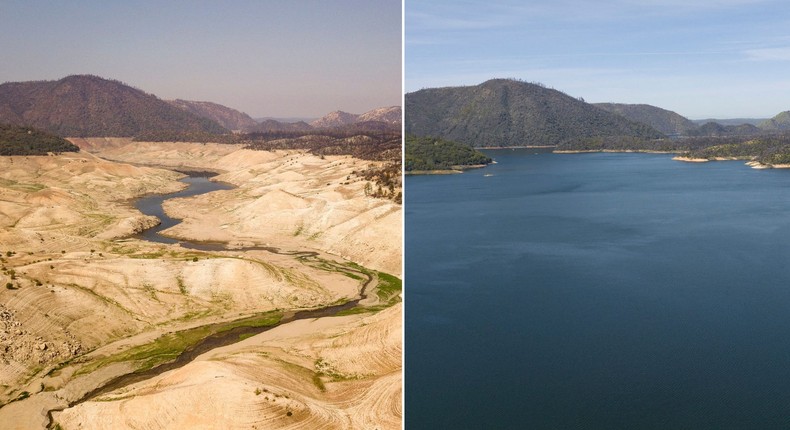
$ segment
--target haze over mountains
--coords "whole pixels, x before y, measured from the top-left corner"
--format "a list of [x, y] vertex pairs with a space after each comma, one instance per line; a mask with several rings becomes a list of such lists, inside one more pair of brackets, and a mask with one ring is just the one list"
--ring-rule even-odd
[[393, 128], [399, 128], [401, 107], [389, 107], [376, 109], [358, 115], [339, 111], [330, 113], [310, 124], [303, 122], [291, 123], [269, 120], [259, 123], [243, 112], [208, 101], [171, 100], [166, 101], [117, 81], [90, 75], [72, 75], [56, 81], [11, 82], [0, 85], [0, 124], [33, 127], [65, 137], [131, 137], [161, 133], [168, 133], [172, 135], [220, 135], [235, 132], [257, 132], [280, 131], [297, 132], [367, 123], [375, 128], [377, 123], [389, 124]]
[[311, 122], [310, 125], [315, 128], [322, 128], [342, 126], [347, 125], [364, 122], [376, 121], [396, 125], [401, 123], [402, 110], [400, 106], [392, 106], [388, 107], [378, 108], [358, 115], [340, 111], [335, 111], [328, 114], [321, 118]]
[[714, 118], [708, 118], [706, 119], [698, 119], [691, 121], [697, 125], [702, 125], [710, 122], [714, 122], [723, 125], [736, 125], [747, 124], [758, 125], [762, 122], [766, 120], [766, 118], [730, 118], [726, 119]]
[[541, 85], [514, 80], [493, 79], [476, 86], [424, 89], [406, 95], [406, 132], [419, 136], [431, 136], [454, 140], [477, 147], [509, 146], [554, 146], [571, 139], [580, 139], [596, 137], [625, 137], [643, 139], [690, 136], [703, 137], [730, 137], [777, 133], [790, 129], [790, 111], [755, 125], [747, 122], [738, 124], [709, 122], [699, 125], [675, 112], [645, 104], [598, 103], [590, 104], [553, 89], [546, 88]]
[[236, 110], [213, 102], [193, 101], [177, 99], [167, 101], [172, 105], [218, 123], [225, 128], [237, 132], [302, 131], [317, 129], [340, 127], [367, 122], [381, 122], [392, 125], [399, 126], [401, 122], [402, 110], [400, 106], [396, 106], [377, 108], [361, 114], [355, 114], [342, 111], [333, 111], [320, 118], [307, 122], [301, 120], [266, 118], [255, 120], [245, 113]]
[[227, 133], [226, 129], [213, 121], [178, 108], [152, 95], [119, 82], [89, 75], [74, 75], [55, 81], [36, 81], [7, 83], [0, 85], [0, 123], [33, 127], [64, 136], [82, 137], [101, 136], [129, 137], [153, 130], [165, 130], [173, 132], [202, 132], [218, 134]]
[[292, 122], [283, 122], [272, 119], [267, 119], [245, 129], [246, 132], [269, 132], [282, 131], [291, 132], [308, 131], [314, 128], [304, 121]]
[[245, 113], [239, 111], [213, 102], [195, 101], [177, 99], [167, 101], [168, 103], [181, 109], [216, 122], [228, 130], [237, 131], [245, 130], [249, 128], [257, 126], [258, 122]]

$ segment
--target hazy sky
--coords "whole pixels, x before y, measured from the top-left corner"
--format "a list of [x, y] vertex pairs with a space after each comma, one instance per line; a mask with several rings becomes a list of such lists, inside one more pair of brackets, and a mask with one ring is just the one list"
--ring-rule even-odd
[[73, 74], [92, 74], [119, 80], [164, 99], [176, 98], [211, 101], [244, 111], [253, 116], [320, 116], [338, 109], [358, 114], [377, 107], [401, 104], [402, 85], [401, 46], [401, 0], [344, 0], [104, 1], [55, 1], [1, 0], [0, 5], [0, 82], [34, 80], [54, 80]]
[[590, 102], [647, 103], [675, 111], [690, 118], [770, 117], [790, 108], [790, 2], [779, 0], [525, 0], [506, 1], [406, 0], [406, 91], [413, 91], [426, 87], [475, 85], [495, 77], [510, 77], [539, 82]]

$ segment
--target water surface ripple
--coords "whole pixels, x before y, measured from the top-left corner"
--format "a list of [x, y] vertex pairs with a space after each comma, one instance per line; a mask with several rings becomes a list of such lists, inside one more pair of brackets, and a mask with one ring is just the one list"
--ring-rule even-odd
[[525, 150], [488, 152], [499, 164], [458, 175], [411, 177], [406, 178], [406, 428], [631, 429], [697, 429], [790, 428], [790, 170], [754, 170], [737, 161], [694, 164], [671, 161], [671, 156], [650, 154], [551, 154]]

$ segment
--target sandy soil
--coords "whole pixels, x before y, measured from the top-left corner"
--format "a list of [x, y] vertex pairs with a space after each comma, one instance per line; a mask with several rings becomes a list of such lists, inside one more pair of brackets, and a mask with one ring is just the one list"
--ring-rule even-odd
[[703, 163], [712, 161], [706, 158], [696, 158], [680, 156], [676, 156], [672, 158], [672, 160], [685, 162], [696, 163]]
[[401, 365], [401, 304], [374, 315], [338, 317], [296, 322], [253, 337], [234, 345], [212, 351], [186, 366], [150, 380], [56, 414], [54, 419], [65, 428], [96, 429], [119, 428], [156, 428], [251, 429], [286, 428], [291, 429], [352, 428], [367, 429], [400, 428], [402, 384]]
[[[714, 161], [735, 161], [749, 159], [747, 158], [727, 157], [701, 158], [693, 158], [687, 157], [677, 156], [672, 158], [673, 160], [685, 162], [700, 163]], [[790, 168], [790, 165], [774, 165], [764, 164], [758, 161], [751, 160], [744, 163], [754, 169], [788, 168]]]
[[[132, 142], [115, 141], [113, 145], [97, 153], [106, 158], [144, 164], [154, 158], [160, 164], [182, 168], [205, 169], [226, 172], [214, 179], [238, 185], [238, 189], [220, 192], [170, 202], [164, 207], [170, 216], [186, 219], [183, 223], [167, 231], [167, 235], [185, 239], [264, 244], [277, 243], [279, 247], [312, 248], [338, 255], [368, 267], [401, 276], [402, 207], [388, 200], [366, 197], [364, 193], [365, 181], [354, 176], [352, 172], [364, 170], [373, 163], [344, 156], [319, 157], [297, 151], [280, 151], [272, 152], [245, 150], [236, 145]], [[87, 147], [91, 145], [77, 141], [79, 145]]]
[[[136, 163], [111, 162], [85, 152], [45, 157], [0, 157], [0, 246], [3, 268], [0, 292], [0, 405], [0, 428], [42, 428], [48, 421], [45, 410], [62, 407], [98, 385], [135, 367], [133, 362], [115, 362], [92, 369], [96, 363], [172, 332], [265, 311], [322, 306], [356, 296], [361, 282], [338, 273], [306, 265], [294, 257], [261, 251], [200, 252], [172, 246], [122, 238], [158, 222], [137, 212], [127, 201], [148, 193], [172, 192], [183, 187], [176, 172], [140, 166], [156, 164], [223, 171], [222, 179], [240, 188], [176, 202], [167, 211], [186, 220], [171, 233], [188, 238], [267, 244], [286, 250], [319, 250], [321, 258], [344, 263], [343, 257], [372, 268], [400, 275], [401, 207], [363, 195], [363, 184], [345, 178], [367, 162], [344, 158], [325, 159], [292, 152], [249, 152], [232, 145], [131, 143], [125, 139], [81, 139], [76, 142], [104, 157]], [[95, 401], [62, 412], [62, 428], [88, 428], [95, 423], [108, 423], [94, 428], [217, 428], [195, 421], [207, 414], [233, 428], [313, 427], [310, 423], [339, 428], [400, 428], [400, 305], [375, 314], [294, 322], [242, 342], [246, 350], [199, 361], [139, 384], [143, 391], [120, 396], [143, 411], [157, 409], [157, 417], [137, 416], [148, 424], [133, 427], [122, 401], [101, 402], [101, 420], [91, 415]], [[315, 363], [327, 363], [345, 373], [326, 373], [323, 392], [312, 377], [321, 371]], [[244, 388], [254, 381], [282, 397], [258, 395]], [[269, 386], [251, 371], [261, 365], [274, 375]], [[332, 354], [355, 356], [355, 364], [347, 367]], [[234, 395], [244, 402], [246, 414], [235, 412]], [[207, 389], [192, 397], [183, 395], [205, 385]], [[212, 408], [198, 407], [212, 393]], [[372, 365], [382, 356], [389, 357], [384, 365]], [[157, 378], [175, 378], [164, 384]], [[213, 369], [206, 374], [194, 369]], [[279, 338], [265, 337], [286, 332]]]

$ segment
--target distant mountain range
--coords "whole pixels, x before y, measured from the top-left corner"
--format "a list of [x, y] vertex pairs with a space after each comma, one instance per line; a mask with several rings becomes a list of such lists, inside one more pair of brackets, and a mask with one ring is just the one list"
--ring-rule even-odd
[[255, 121], [260, 123], [269, 120], [274, 120], [280, 122], [288, 123], [303, 122], [308, 123], [317, 119], [318, 118], [312, 117], [257, 117], [252, 119], [256, 120]]
[[356, 122], [365, 122], [376, 121], [390, 124], [397, 125], [402, 123], [402, 110], [400, 106], [392, 106], [388, 107], [377, 108], [359, 115], [357, 118]]
[[260, 132], [289, 131], [306, 131], [314, 129], [310, 125], [303, 121], [295, 122], [282, 122], [272, 119], [268, 119], [247, 128], [244, 131], [249, 133]]
[[479, 147], [556, 145], [565, 140], [576, 137], [609, 136], [635, 136], [645, 138], [658, 138], [664, 136], [651, 126], [629, 120], [622, 116], [601, 109], [553, 89], [546, 88], [541, 85], [506, 79], [494, 79], [475, 86], [426, 89], [406, 94], [405, 116], [407, 133], [422, 136], [439, 137]]
[[260, 132], [297, 132], [324, 129], [343, 128], [348, 129], [349, 126], [363, 124], [363, 126], [358, 128], [362, 129], [366, 127], [381, 128], [382, 125], [376, 123], [382, 123], [386, 129], [399, 128], [401, 123], [401, 106], [378, 108], [358, 115], [341, 111], [335, 111], [328, 114], [321, 118], [311, 121], [309, 124], [303, 121], [293, 122], [284, 122], [271, 119], [267, 119], [251, 127], [246, 128], [244, 131], [249, 133]]
[[259, 122], [242, 112], [216, 103], [205, 101], [192, 101], [179, 99], [166, 101], [117, 81], [90, 75], [74, 75], [55, 81], [35, 81], [7, 83], [0, 85], [0, 124], [32, 127], [64, 137], [160, 137], [167, 136], [208, 140], [213, 135], [225, 135], [232, 131], [245, 133], [264, 132], [302, 132], [317, 129], [328, 129], [366, 123], [372, 129], [383, 128], [379, 123], [388, 124], [385, 128], [389, 130], [400, 124], [401, 107], [378, 108], [359, 115], [336, 111], [314, 121], [312, 126], [305, 122], [288, 122], [269, 119]]
[[790, 129], [790, 112], [781, 113], [772, 119], [751, 119], [747, 118], [737, 119], [690, 120], [674, 112], [650, 105], [639, 104], [596, 103], [595, 106], [623, 116], [631, 120], [649, 125], [669, 136], [694, 136], [699, 137], [708, 136], [712, 137], [745, 136], [781, 131]]
[[790, 111], [784, 111], [769, 119], [747, 118], [690, 120], [674, 112], [648, 105], [604, 103], [596, 103], [595, 106], [622, 115], [628, 119], [650, 125], [668, 135], [674, 135], [704, 137], [729, 137], [776, 133], [790, 130]]
[[395, 125], [401, 123], [402, 111], [401, 106], [393, 106], [389, 107], [377, 108], [359, 115], [341, 111], [335, 111], [330, 113], [319, 119], [310, 122], [310, 126], [317, 128], [328, 128], [348, 125], [357, 123], [374, 121], [378, 122], [382, 122]]
[[341, 111], [333, 111], [323, 117], [313, 121], [309, 125], [314, 128], [327, 128], [352, 124], [356, 122], [359, 115]]
[[685, 117], [672, 111], [645, 104], [596, 103], [592, 105], [612, 113], [620, 115], [632, 121], [648, 125], [664, 134], [669, 136], [678, 135], [686, 135], [692, 130], [696, 129], [697, 125], [693, 122]]
[[751, 124], [756, 126], [766, 120], [766, 118], [740, 118], [718, 119], [711, 118], [705, 119], [690, 120], [697, 125], [702, 125], [711, 122], [717, 123], [725, 126], [732, 125]]
[[738, 125], [725, 125], [715, 122], [708, 122], [686, 133], [687, 136], [697, 136], [701, 137], [705, 136], [716, 137], [741, 136], [747, 136], [760, 134], [766, 132], [766, 131], [752, 124], [745, 123]]
[[90, 75], [74, 75], [55, 81], [36, 81], [7, 83], [0, 85], [0, 123], [33, 127], [66, 137], [112, 136], [127, 137], [154, 130], [165, 130], [173, 132], [198, 132], [219, 134], [229, 132], [216, 122], [176, 107], [152, 95], [119, 82]]

